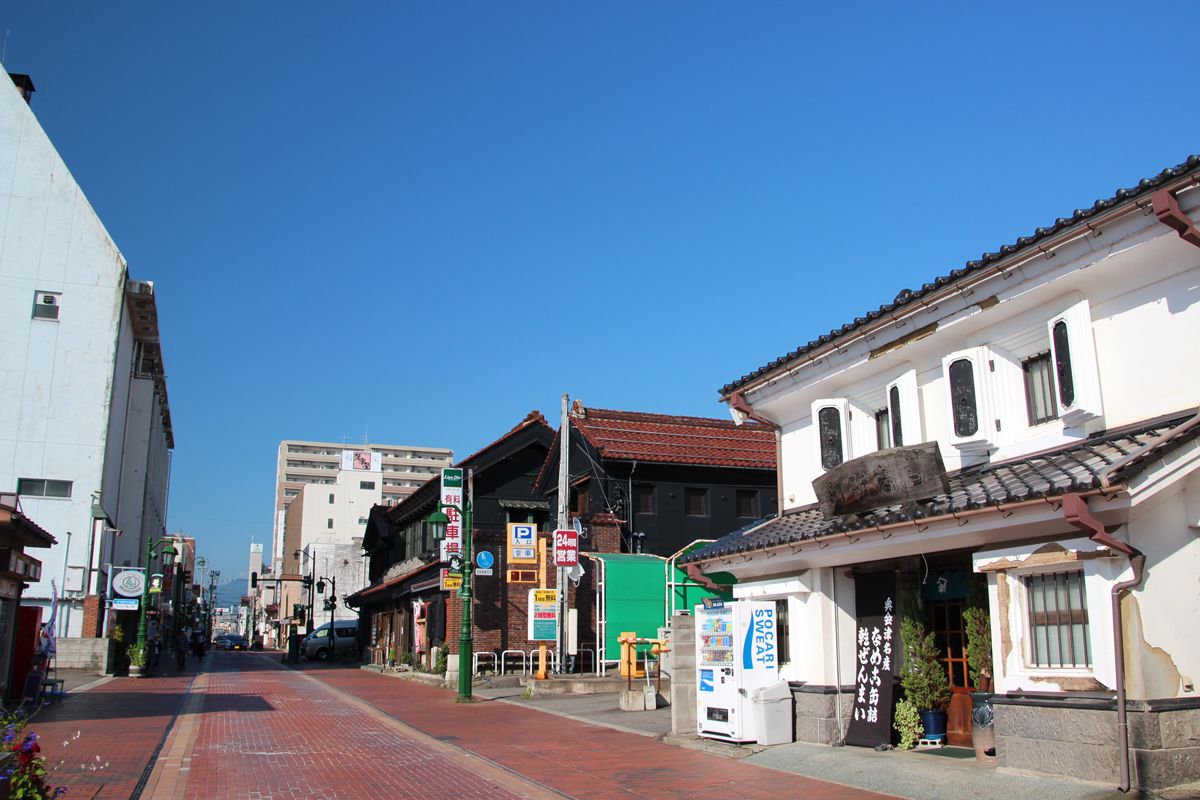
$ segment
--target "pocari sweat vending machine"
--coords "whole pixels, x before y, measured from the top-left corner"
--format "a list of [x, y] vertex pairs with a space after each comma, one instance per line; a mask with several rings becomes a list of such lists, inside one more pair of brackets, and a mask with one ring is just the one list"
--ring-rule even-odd
[[760, 735], [750, 708], [752, 691], [778, 681], [778, 648], [776, 636], [776, 611], [774, 602], [742, 601], [696, 607], [697, 723], [699, 735], [734, 742], [758, 741]]

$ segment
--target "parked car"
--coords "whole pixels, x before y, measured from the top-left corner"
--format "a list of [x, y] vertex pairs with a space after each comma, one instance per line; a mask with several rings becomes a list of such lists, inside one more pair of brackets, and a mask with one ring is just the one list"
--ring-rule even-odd
[[249, 646], [246, 637], [236, 634], [228, 634], [217, 637], [215, 643], [216, 649], [233, 651], [248, 650]]
[[301, 648], [306, 658], [323, 661], [336, 656], [356, 656], [358, 651], [357, 641], [358, 625], [356, 620], [338, 620], [333, 623], [332, 643], [330, 622], [320, 626], [303, 639]]

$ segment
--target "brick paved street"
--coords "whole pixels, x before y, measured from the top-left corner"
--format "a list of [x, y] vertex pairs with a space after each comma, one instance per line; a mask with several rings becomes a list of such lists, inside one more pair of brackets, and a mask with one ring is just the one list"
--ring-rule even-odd
[[524, 798], [528, 800], [626, 798], [673, 798], [762, 800], [804, 796], [816, 800], [884, 798], [880, 795], [660, 743], [656, 740], [492, 701], [456, 705], [453, 692], [340, 665], [303, 664], [299, 670], [281, 668], [276, 654], [214, 653], [203, 663], [208, 672], [141, 680], [113, 679], [43, 711], [30, 728], [40, 733], [55, 783], [67, 783], [70, 798], [163, 798], [279, 800], [298, 798]]

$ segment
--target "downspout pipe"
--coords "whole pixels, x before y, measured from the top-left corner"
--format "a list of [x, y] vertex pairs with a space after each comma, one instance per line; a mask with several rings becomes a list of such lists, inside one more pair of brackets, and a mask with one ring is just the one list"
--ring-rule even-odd
[[1123, 630], [1120, 606], [1120, 593], [1136, 588], [1142, 582], [1144, 575], [1145, 555], [1132, 546], [1113, 537], [1096, 518], [1092, 516], [1086, 500], [1078, 493], [1071, 493], [1063, 496], [1063, 511], [1067, 523], [1088, 534], [1090, 540], [1123, 554], [1128, 558], [1134, 576], [1129, 580], [1115, 584], [1111, 590], [1111, 609], [1114, 634], [1117, 704], [1117, 724], [1120, 776], [1119, 792], [1128, 792], [1131, 786], [1128, 720], [1127, 716], [1125, 663]]
[[[782, 456], [781, 427], [774, 422], [756, 413], [745, 399], [741, 392], [736, 391], [729, 395], [726, 399], [731, 409], [750, 419], [771, 429], [775, 433], [776, 465], [776, 518], [781, 518], [783, 514], [782, 469]], [[741, 424], [734, 415], [735, 423]]]
[[1200, 231], [1195, 223], [1180, 207], [1177, 199], [1168, 189], [1160, 189], [1152, 194], [1151, 201], [1154, 212], [1159, 222], [1175, 230], [1184, 241], [1200, 248]]

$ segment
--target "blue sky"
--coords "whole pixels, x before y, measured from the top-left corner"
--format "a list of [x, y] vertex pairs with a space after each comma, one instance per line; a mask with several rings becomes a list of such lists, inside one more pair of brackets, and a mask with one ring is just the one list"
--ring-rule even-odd
[[594, 407], [719, 416], [718, 387], [915, 286], [1199, 151], [1188, 32], [1200, 19], [1196, 3], [989, 4], [789, 3], [118, 3], [10, 2], [0, 6], [9, 71], [31, 73], [38, 90], [32, 107], [131, 265], [131, 276], [156, 282], [176, 439], [169, 527], [189, 533], [226, 577], [244, 572], [250, 539], [269, 543], [276, 446], [288, 438], [446, 446], [465, 456], [503, 433], [535, 407], [554, 417], [562, 391]]

